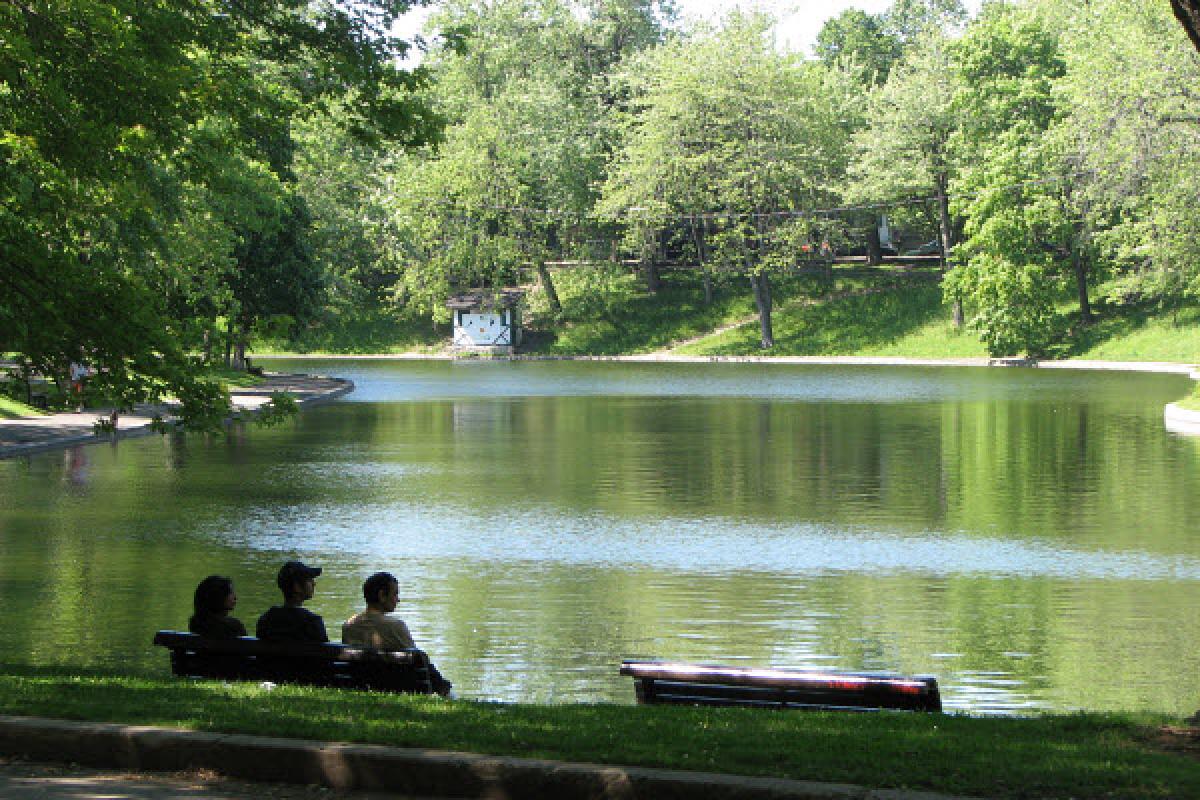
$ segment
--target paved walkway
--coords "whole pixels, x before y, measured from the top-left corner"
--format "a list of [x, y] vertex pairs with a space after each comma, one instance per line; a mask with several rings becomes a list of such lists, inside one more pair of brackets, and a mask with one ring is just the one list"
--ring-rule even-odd
[[[44, 450], [111, 440], [109, 436], [96, 434], [94, 426], [99, 419], [108, 419], [111, 409], [97, 408], [78, 413], [61, 413], [16, 419], [0, 419], [0, 459]], [[353, 391], [354, 383], [341, 379], [315, 376], [267, 373], [265, 382], [256, 386], [232, 388], [231, 399], [236, 410], [253, 413], [268, 401], [273, 392], [281, 391], [291, 394], [302, 407], [329, 401]], [[151, 422], [156, 415], [170, 416], [170, 407], [160, 405], [142, 405], [130, 412], [119, 415], [116, 434], [119, 439], [152, 434]]]
[[[103, 768], [221, 773], [237, 779], [363, 791], [396, 791], [424, 798], [507, 800], [720, 800], [954, 800], [951, 796], [903, 790], [873, 789], [854, 785], [637, 767], [568, 762], [434, 750], [190, 731], [179, 729], [0, 715], [0, 754], [40, 761], [70, 760]], [[208, 796], [183, 794], [164, 797]]]
[[0, 757], [0, 798], [7, 800], [176, 800], [254, 800], [261, 798], [277, 800], [417, 800], [403, 795], [332, 790], [324, 786], [257, 783], [230, 779], [210, 771], [199, 771], [153, 774], [93, 768], [75, 765], [36, 763]]

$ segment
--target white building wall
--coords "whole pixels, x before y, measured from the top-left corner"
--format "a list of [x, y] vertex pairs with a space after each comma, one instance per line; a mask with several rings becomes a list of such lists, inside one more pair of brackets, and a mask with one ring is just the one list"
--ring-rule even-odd
[[455, 312], [454, 346], [462, 347], [512, 346], [512, 327], [504, 321], [508, 315], [497, 313], [477, 313]]

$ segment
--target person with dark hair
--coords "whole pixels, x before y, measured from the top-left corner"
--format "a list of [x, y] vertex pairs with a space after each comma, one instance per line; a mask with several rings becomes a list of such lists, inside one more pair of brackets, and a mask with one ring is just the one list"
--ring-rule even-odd
[[[390, 616], [398, 604], [398, 581], [391, 573], [379, 572], [367, 578], [363, 585], [363, 591], [366, 609], [342, 624], [342, 641], [346, 644], [386, 651], [393, 651], [418, 648], [405, 622], [397, 617]], [[445, 697], [449, 693], [453, 685], [443, 677], [434, 665], [429, 662], [430, 675], [434, 690]]]
[[308, 566], [298, 561], [289, 561], [282, 566], [277, 576], [277, 584], [284, 597], [284, 605], [272, 607], [259, 617], [256, 627], [256, 634], [259, 639], [271, 641], [291, 641], [323, 643], [329, 641], [324, 623], [321, 617], [302, 607], [304, 602], [312, 598], [315, 591], [315, 578], [322, 573], [322, 569]]
[[207, 638], [222, 639], [229, 639], [246, 636], [247, 632], [242, 622], [229, 614], [236, 607], [237, 596], [230, 578], [216, 575], [210, 575], [201, 581], [194, 591], [194, 613], [188, 624], [189, 631]]

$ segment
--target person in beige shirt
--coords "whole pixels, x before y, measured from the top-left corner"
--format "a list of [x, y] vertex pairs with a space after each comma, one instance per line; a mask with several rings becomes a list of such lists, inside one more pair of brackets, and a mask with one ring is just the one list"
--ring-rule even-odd
[[[387, 651], [394, 651], [418, 648], [405, 622], [397, 617], [390, 616], [398, 604], [398, 581], [391, 573], [379, 572], [372, 575], [364, 582], [363, 591], [366, 609], [347, 620], [342, 627], [342, 640], [345, 644]], [[434, 690], [444, 696], [449, 694], [452, 684], [444, 678], [430, 660], [429, 667]]]

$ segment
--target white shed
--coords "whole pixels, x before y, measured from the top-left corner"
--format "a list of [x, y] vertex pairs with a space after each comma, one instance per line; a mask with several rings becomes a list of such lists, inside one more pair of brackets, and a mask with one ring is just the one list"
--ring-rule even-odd
[[457, 351], [511, 355], [521, 343], [520, 304], [523, 294], [520, 290], [508, 289], [493, 291], [481, 289], [454, 295], [447, 300], [447, 307], [451, 310], [453, 319], [453, 346]]

